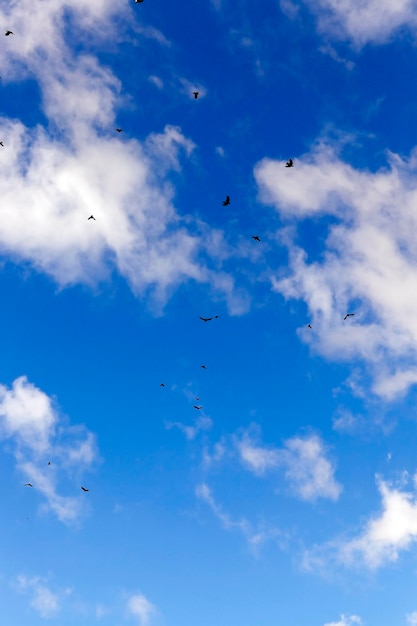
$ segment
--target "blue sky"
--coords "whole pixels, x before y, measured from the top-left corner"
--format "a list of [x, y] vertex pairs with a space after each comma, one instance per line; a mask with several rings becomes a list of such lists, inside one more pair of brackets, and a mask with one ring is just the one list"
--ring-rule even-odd
[[417, 3], [413, 0], [299, 0], [207, 0], [177, 3], [126, 0], [0, 1], [1, 24], [15, 34], [0, 39], [0, 163], [1, 347], [0, 376], [1, 508], [0, 599], [4, 625], [196, 626], [417, 626], [416, 575], [417, 509], [416, 418], [417, 350], [417, 198], [416, 63]]

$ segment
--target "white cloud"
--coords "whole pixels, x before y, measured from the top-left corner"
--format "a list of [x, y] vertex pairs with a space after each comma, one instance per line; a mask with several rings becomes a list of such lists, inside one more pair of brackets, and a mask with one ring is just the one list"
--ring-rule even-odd
[[256, 445], [248, 434], [246, 432], [241, 439], [236, 439], [236, 445], [241, 458], [245, 465], [256, 474], [261, 475], [267, 470], [278, 465], [280, 460], [279, 450], [264, 447], [260, 445]]
[[146, 626], [150, 623], [151, 619], [156, 613], [156, 608], [143, 594], [139, 593], [130, 597], [127, 603], [127, 607], [128, 613], [137, 619], [140, 626]]
[[313, 501], [319, 498], [326, 498], [337, 500], [342, 490], [341, 486], [334, 478], [335, 466], [326, 456], [326, 449], [320, 438], [316, 435], [301, 437], [294, 437], [286, 440], [282, 448], [268, 448], [255, 442], [249, 433], [245, 433], [241, 438], [235, 438], [235, 444], [241, 459], [246, 467], [258, 475], [264, 474], [267, 470], [282, 466], [285, 470], [285, 476], [290, 483], [294, 494], [304, 500]]
[[213, 424], [212, 420], [206, 416], [200, 416], [195, 420], [193, 425], [186, 425], [180, 422], [166, 422], [166, 429], [178, 428], [185, 436], [189, 440], [195, 439], [198, 434], [202, 431], [206, 431], [211, 429]]
[[63, 590], [54, 593], [50, 589], [40, 577], [28, 577], [24, 575], [18, 575], [16, 582], [16, 587], [21, 592], [30, 593], [31, 597], [30, 605], [42, 618], [51, 618], [56, 616], [61, 609], [63, 598], [71, 593], [70, 589]]
[[417, 29], [417, 4], [415, 0], [304, 0], [317, 16], [319, 30], [336, 38], [349, 40], [357, 47], [361, 47], [367, 43], [383, 43], [389, 41], [402, 27], [415, 33]]
[[409, 614], [408, 613], [406, 617], [407, 621], [407, 625], [408, 624], [411, 626], [417, 626], [417, 611], [412, 612], [414, 613]]
[[236, 530], [242, 533], [248, 543], [251, 550], [256, 554], [262, 545], [271, 540], [282, 542], [283, 538], [283, 534], [279, 529], [272, 527], [268, 527], [261, 524], [255, 529], [251, 523], [245, 518], [235, 519], [228, 513], [217, 503], [209, 486], [205, 483], [201, 483], [196, 488], [195, 492], [197, 497], [208, 505], [215, 516], [220, 522], [223, 528], [231, 531]]
[[360, 617], [355, 615], [347, 616], [346, 616], [342, 614], [340, 620], [340, 621], [335, 622], [327, 623], [323, 626], [352, 626], [355, 624], [362, 624], [362, 621]]
[[[46, 508], [54, 512], [60, 521], [70, 522], [78, 518], [82, 509], [82, 498], [62, 495], [58, 492], [58, 479], [61, 471], [78, 473], [87, 468], [98, 458], [94, 435], [80, 426], [70, 426], [62, 417], [49, 396], [22, 376], [14, 381], [11, 388], [0, 385], [0, 438], [9, 440], [14, 443], [13, 451], [19, 471], [27, 482], [31, 482], [38, 493], [42, 494], [46, 501]], [[54, 471], [46, 463], [52, 459]], [[75, 488], [78, 493], [79, 485]]]
[[294, 437], [285, 441], [285, 448], [280, 452], [281, 462], [286, 468], [286, 476], [291, 483], [297, 495], [303, 499], [313, 501], [319, 498], [326, 498], [337, 500], [342, 490], [341, 486], [334, 478], [334, 465], [326, 457], [326, 451], [324, 445], [318, 436], [313, 435], [308, 437]]
[[[18, 261], [28, 261], [39, 271], [47, 273], [62, 286], [80, 282], [91, 286], [109, 277], [114, 267], [126, 279], [135, 295], [151, 289], [157, 304], [163, 304], [172, 289], [182, 281], [193, 280], [211, 284], [214, 290], [225, 294], [229, 304], [233, 307], [234, 280], [217, 269], [208, 269], [218, 248], [209, 248], [201, 231], [210, 227], [180, 217], [173, 204], [174, 190], [169, 181], [172, 171], [181, 171], [179, 156], [189, 156], [195, 145], [177, 128], [169, 125], [142, 142], [115, 132], [117, 107], [123, 105], [120, 80], [92, 54], [83, 54], [68, 45], [65, 33], [68, 29], [67, 14], [71, 13], [75, 31], [70, 39], [74, 43], [88, 37], [91, 49], [114, 38], [114, 20], [117, 15], [120, 24], [118, 36], [123, 37], [123, 17], [127, 25], [133, 23], [132, 6], [104, 0], [67, 0], [64, 5], [50, 0], [33, 0], [30, 12], [20, 3], [13, 3], [7, 8], [0, 8], [0, 20], [16, 33], [6, 40], [7, 52], [0, 61], [0, 68], [3, 82], [34, 78], [40, 87], [41, 105], [49, 126], [29, 128], [20, 121], [0, 117], [0, 135], [4, 143], [0, 164], [4, 173], [0, 183], [0, 190], [3, 200], [0, 210], [0, 252]], [[136, 26], [142, 36], [151, 36], [164, 46], [168, 43], [159, 32]], [[92, 213], [97, 221], [86, 222]], [[199, 85], [200, 95], [204, 95], [206, 89]], [[161, 87], [155, 76], [150, 79]]]
[[339, 556], [343, 563], [350, 564], [360, 557], [369, 568], [375, 569], [388, 562], [392, 562], [398, 559], [400, 551], [408, 549], [417, 541], [417, 500], [414, 494], [391, 487], [386, 483], [380, 480], [378, 484], [382, 499], [382, 512], [369, 521], [361, 534], [340, 546]]
[[[263, 200], [275, 206], [280, 215], [291, 224], [314, 217], [317, 222], [321, 218], [326, 235], [324, 247], [317, 260], [310, 260], [308, 250], [297, 245], [295, 228], [283, 229], [281, 242], [289, 248], [289, 270], [286, 275], [282, 272], [273, 279], [273, 289], [285, 297], [303, 300], [308, 306], [313, 332], [305, 332], [305, 328], [300, 329], [301, 338], [327, 358], [365, 363], [372, 375], [374, 393], [388, 400], [406, 392], [417, 381], [417, 256], [414, 239], [417, 223], [415, 208], [417, 189], [415, 173], [417, 168], [417, 151], [413, 151], [408, 161], [389, 153], [387, 167], [375, 172], [356, 169], [338, 157], [336, 147], [324, 142], [318, 144], [310, 153], [295, 161], [295, 167], [288, 171], [281, 162], [265, 159], [258, 164], [255, 173]], [[355, 313], [355, 317], [342, 321], [347, 311]], [[332, 217], [331, 223], [324, 218]]]

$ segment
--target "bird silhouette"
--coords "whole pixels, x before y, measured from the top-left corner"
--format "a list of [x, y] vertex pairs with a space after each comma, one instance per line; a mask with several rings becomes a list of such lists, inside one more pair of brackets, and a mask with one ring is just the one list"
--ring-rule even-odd
[[312, 328], [311, 324], [308, 324], [307, 327], [311, 329], [312, 329]]
[[199, 95], [199, 92], [198, 91], [194, 91], [193, 94], [195, 99], [197, 99]]
[[290, 158], [286, 163], [285, 167], [294, 167], [293, 160]]
[[211, 316], [210, 318], [205, 318], [201, 316], [200, 317], [200, 318], [203, 322], [207, 322], [212, 320]]
[[222, 203], [223, 206], [226, 206], [230, 205], [231, 201], [230, 202], [230, 197], [231, 196], [227, 195], [225, 200]]
[[4, 147], [4, 144], [1, 140], [0, 142], [0, 146]]
[[122, 130], [123, 129], [119, 128], [114, 129], [119, 133], [123, 132], [122, 131]]
[[198, 401], [200, 400], [200, 397], [198, 397], [194, 398]]
[[198, 410], [200, 410], [204, 407], [202, 406], [192, 405], [194, 406], [192, 407]]
[[165, 385], [166, 384], [162, 383], [161, 382], [160, 387], [165, 387]]
[[91, 219], [95, 220], [96, 222], [96, 219], [92, 214], [88, 219], [87, 221]]
[[135, 0], [135, 3], [140, 3], [144, 1], [145, 0]]
[[219, 315], [215, 315], [214, 318], [214, 319], [218, 319], [220, 316]]
[[201, 365], [200, 367], [203, 369], [207, 369], [206, 366], [207, 365]]
[[33, 487], [34, 486], [30, 483], [26, 483], [25, 486], [29, 487]]
[[81, 486], [81, 488], [83, 491], [84, 492], [89, 492], [89, 489], [85, 488], [86, 487]]
[[5, 32], [5, 36], [8, 36], [15, 33], [11, 32], [13, 31], [8, 30]]
[[348, 317], [356, 315], [353, 313], [347, 313], [343, 319], [344, 319], [344, 322]]
[[258, 236], [252, 236], [252, 239], [257, 240], [255, 241], [261, 242], [260, 237]]
[[49, 460], [47, 464], [48, 464], [49, 467], [51, 464], [51, 463]]

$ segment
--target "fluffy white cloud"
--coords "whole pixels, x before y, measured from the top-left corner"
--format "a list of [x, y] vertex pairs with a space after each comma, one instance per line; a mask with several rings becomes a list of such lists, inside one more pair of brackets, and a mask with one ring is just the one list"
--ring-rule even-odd
[[127, 603], [127, 607], [128, 613], [137, 619], [140, 626], [147, 626], [150, 622], [151, 618], [155, 615], [156, 611], [156, 607], [142, 594], [138, 593], [130, 597]]
[[400, 551], [410, 548], [417, 540], [417, 500], [416, 496], [408, 492], [393, 488], [383, 481], [379, 481], [379, 488], [382, 499], [382, 510], [380, 514], [369, 521], [361, 534], [341, 546], [339, 555], [342, 561], [349, 564], [360, 557], [369, 568], [377, 568], [388, 562], [397, 560]]
[[410, 626], [417, 626], [417, 611], [412, 612], [414, 613], [409, 614], [406, 616], [407, 622]]
[[[61, 285], [76, 283], [94, 284], [110, 275], [114, 267], [124, 276], [136, 294], [152, 288], [157, 301], [164, 302], [170, 289], [182, 281], [191, 280], [210, 283], [215, 290], [225, 293], [233, 309], [234, 282], [232, 278], [208, 267], [222, 247], [222, 237], [207, 237], [207, 225], [193, 223], [191, 232], [188, 222], [180, 218], [173, 205], [174, 188], [169, 182], [170, 172], [180, 170], [179, 155], [190, 155], [194, 147], [178, 128], [169, 125], [141, 142], [115, 133], [117, 106], [121, 101], [119, 80], [91, 54], [83, 54], [68, 45], [65, 34], [68, 29], [67, 16], [72, 13], [72, 43], [88, 38], [91, 50], [115, 36], [114, 21], [117, 15], [119, 36], [134, 23], [132, 5], [104, 0], [68, 0], [61, 4], [49, 0], [33, 0], [28, 11], [26, 4], [16, 3], [0, 8], [0, 20], [16, 33], [6, 40], [7, 52], [0, 61], [1, 76], [4, 82], [30, 77], [39, 85], [43, 112], [47, 118], [48, 130], [39, 126], [29, 128], [19, 121], [0, 117], [0, 135], [5, 144], [0, 159], [4, 175], [0, 182], [0, 190], [3, 200], [0, 210], [0, 252], [16, 260], [30, 261], [35, 268], [49, 274]], [[152, 31], [151, 36], [163, 45], [168, 44], [160, 33]], [[137, 25], [138, 33], [150, 36], [148, 31]], [[92, 213], [97, 221], [86, 221]]]
[[[391, 39], [400, 28], [407, 28], [414, 32], [417, 30], [417, 4], [415, 0], [305, 0], [306, 3], [317, 16], [319, 30], [340, 39], [350, 40], [355, 46], [361, 47], [367, 43], [383, 43]], [[288, 5], [284, 4], [284, 9]]]
[[[417, 196], [416, 172], [417, 166], [417, 150], [406, 160], [389, 153], [387, 167], [375, 172], [355, 169], [339, 157], [335, 147], [321, 142], [308, 154], [296, 161], [293, 169], [287, 170], [282, 163], [266, 159], [259, 163], [255, 171], [263, 201], [275, 206], [283, 219], [291, 223], [312, 218], [322, 221], [325, 237], [324, 247], [316, 261], [309, 258], [309, 250], [297, 245], [295, 229], [288, 227], [282, 231], [282, 241], [289, 249], [289, 271], [273, 278], [273, 288], [287, 298], [296, 298], [306, 302], [313, 330], [300, 329], [300, 336], [316, 350], [328, 358], [368, 364], [373, 377], [373, 391], [388, 400], [404, 392], [417, 381], [417, 257], [414, 237], [417, 227], [415, 207]], [[347, 311], [354, 312], [355, 316], [342, 321]]]
[[[78, 497], [61, 495], [58, 490], [59, 471], [72, 472], [76, 469], [78, 473], [89, 467], [98, 458], [94, 435], [80, 426], [70, 426], [63, 419], [49, 396], [22, 376], [14, 381], [11, 388], [0, 385], [0, 438], [14, 442], [13, 451], [17, 466], [25, 481], [32, 483], [35, 489], [45, 498], [46, 508], [54, 512], [60, 521], [70, 522], [78, 518], [82, 509], [82, 498]], [[52, 460], [54, 467], [54, 471], [46, 464]], [[75, 489], [80, 489], [78, 484]]]
[[346, 616], [342, 614], [341, 617], [340, 621], [336, 622], [327, 623], [323, 626], [352, 626], [355, 624], [362, 624], [362, 621], [360, 617], [355, 615], [347, 616]]
[[296, 495], [305, 500], [313, 501], [319, 498], [328, 498], [337, 500], [342, 490], [341, 486], [334, 478], [335, 466], [326, 456], [326, 449], [320, 438], [316, 435], [301, 437], [295, 437], [285, 440], [283, 448], [268, 448], [257, 443], [248, 432], [240, 438], [235, 438], [235, 444], [241, 459], [247, 468], [259, 475], [272, 468], [281, 467], [285, 468], [285, 475]]
[[43, 618], [51, 618], [56, 616], [61, 609], [62, 601], [65, 597], [71, 593], [71, 589], [62, 590], [58, 592], [53, 592], [40, 577], [28, 577], [24, 575], [18, 575], [16, 582], [16, 587], [20, 592], [29, 593], [31, 596], [30, 606]]

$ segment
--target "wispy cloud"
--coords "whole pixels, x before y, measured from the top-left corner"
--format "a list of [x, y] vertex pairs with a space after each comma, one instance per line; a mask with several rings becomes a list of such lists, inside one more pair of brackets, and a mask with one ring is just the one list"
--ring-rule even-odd
[[16, 578], [15, 586], [19, 592], [30, 594], [31, 598], [30, 603], [31, 607], [43, 618], [52, 618], [57, 616], [61, 609], [62, 605], [62, 600], [71, 593], [70, 589], [61, 590], [54, 592], [48, 587], [45, 580], [40, 577], [28, 577], [22, 574]]
[[235, 438], [235, 444], [241, 459], [246, 467], [258, 475], [262, 475], [268, 470], [280, 467], [284, 468], [286, 478], [289, 482], [294, 495], [308, 501], [313, 501], [319, 498], [326, 498], [337, 500], [342, 490], [341, 485], [334, 479], [335, 466], [327, 457], [327, 451], [325, 445], [318, 436], [314, 434], [302, 437], [296, 436], [286, 440], [281, 448], [266, 447], [259, 444], [250, 433], [246, 432], [241, 438]]
[[335, 622], [327, 623], [323, 626], [352, 626], [355, 624], [362, 624], [362, 621], [360, 617], [356, 615], [352, 615], [348, 616], [342, 614], [339, 621]]
[[267, 541], [272, 540], [283, 540], [283, 533], [278, 529], [260, 525], [256, 530], [251, 523], [245, 518], [234, 519], [229, 513], [225, 512], [223, 508], [217, 503], [209, 486], [205, 483], [201, 483], [196, 488], [195, 492], [197, 497], [208, 505], [217, 519], [218, 519], [224, 529], [232, 531], [237, 530], [244, 536], [252, 550], [256, 553], [259, 548]]
[[136, 593], [129, 598], [127, 602], [127, 610], [128, 614], [135, 618], [140, 626], [148, 626], [151, 622], [152, 617], [156, 615], [157, 611], [156, 606], [149, 601], [146, 596], [140, 593]]
[[305, 2], [317, 16], [319, 30], [338, 39], [348, 40], [354, 45], [359, 48], [368, 43], [384, 43], [391, 39], [401, 28], [406, 28], [414, 33], [417, 28], [417, 21], [414, 0], [367, 0], [360, 2], [353, 0], [305, 0]]
[[200, 416], [195, 420], [193, 425], [187, 425], [180, 422], [166, 422], [165, 426], [168, 430], [174, 428], [179, 429], [185, 436], [189, 440], [195, 439], [198, 434], [202, 431], [206, 431], [211, 429], [213, 424], [212, 420], [206, 416]]
[[[78, 497], [61, 495], [58, 490], [58, 478], [61, 471], [79, 473], [90, 467], [97, 458], [97, 451], [94, 435], [80, 426], [75, 427], [70, 425], [63, 419], [53, 401], [50, 397], [23, 376], [14, 381], [11, 388], [0, 384], [0, 437], [14, 443], [13, 452], [19, 472], [24, 476], [24, 480], [31, 482], [36, 490], [45, 498], [46, 508], [54, 512], [59, 520], [67, 523], [76, 520], [82, 511], [82, 499]], [[51, 467], [46, 464], [52, 460], [53, 465]]]

